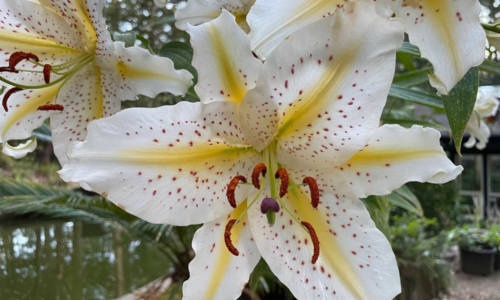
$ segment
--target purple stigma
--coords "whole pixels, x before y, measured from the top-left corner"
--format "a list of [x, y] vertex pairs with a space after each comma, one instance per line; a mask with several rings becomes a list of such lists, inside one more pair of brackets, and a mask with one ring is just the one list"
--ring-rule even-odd
[[276, 213], [278, 213], [280, 210], [280, 206], [278, 202], [274, 199], [268, 197], [264, 199], [261, 204], [261, 211], [264, 215], [265, 214], [270, 210], [272, 210]]

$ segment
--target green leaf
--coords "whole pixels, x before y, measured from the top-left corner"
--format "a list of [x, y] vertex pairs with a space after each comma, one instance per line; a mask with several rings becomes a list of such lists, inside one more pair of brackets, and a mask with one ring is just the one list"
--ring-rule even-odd
[[150, 41], [143, 36], [141, 35], [136, 35], [136, 39], [140, 41], [141, 41], [142, 45], [147, 49], [148, 49], [151, 54], [155, 54], [151, 47], [150, 42]]
[[496, 74], [500, 74], [500, 65], [496, 62], [489, 60], [485, 60], [479, 67], [480, 70], [483, 71]]
[[397, 52], [400, 53], [407, 54], [413, 56], [420, 57], [421, 55], [420, 51], [417, 47], [413, 45], [408, 42], [404, 42], [403, 44]]
[[404, 186], [392, 192], [388, 197], [389, 201], [392, 205], [405, 209], [410, 212], [418, 215], [421, 217], [425, 216], [422, 208], [420, 202], [416, 196], [410, 189]]
[[461, 155], [461, 146], [466, 125], [472, 115], [479, 87], [479, 75], [478, 68], [471, 68], [464, 77], [451, 91], [448, 95], [443, 95], [442, 97], [447, 118], [449, 122], [456, 150], [459, 155]]
[[391, 204], [390, 206], [389, 200], [387, 196], [370, 196], [365, 199], [361, 199], [369, 212], [372, 219], [375, 223], [378, 229], [390, 240], [390, 234], [389, 219]]
[[397, 53], [397, 60], [404, 66], [407, 71], [415, 71], [416, 69], [416, 68], [412, 60], [410, 55], [403, 53]]
[[443, 111], [444, 107], [441, 99], [438, 95], [419, 90], [412, 89], [392, 84], [391, 89], [390, 88], [389, 96], [393, 97], [414, 103], [426, 106], [437, 109], [439, 111]]
[[125, 47], [130, 47], [134, 46], [135, 42], [137, 38], [137, 34], [135, 32], [131, 31], [131, 32], [122, 33], [118, 32], [114, 32], [113, 35], [113, 40], [116, 41], [120, 41], [125, 43]]
[[184, 69], [190, 72], [194, 77], [193, 81], [195, 85], [197, 82], [197, 72], [195, 68], [191, 64], [193, 56], [193, 50], [190, 45], [180, 42], [173, 41], [175, 42], [170, 42], [164, 45], [161, 49], [159, 53], [160, 56], [170, 58], [174, 63], [175, 69]]
[[46, 124], [44, 124], [39, 128], [35, 129], [32, 134], [34, 136], [39, 140], [47, 142], [52, 142], [51, 131], [50, 127]]
[[410, 87], [418, 85], [424, 83], [428, 81], [428, 76], [432, 71], [432, 69], [425, 68], [423, 69], [397, 75], [394, 77], [393, 84], [395, 84], [402, 87]]
[[1, 86], [0, 91], [0, 95], [1, 95], [5, 92], [6, 88], [6, 86]]

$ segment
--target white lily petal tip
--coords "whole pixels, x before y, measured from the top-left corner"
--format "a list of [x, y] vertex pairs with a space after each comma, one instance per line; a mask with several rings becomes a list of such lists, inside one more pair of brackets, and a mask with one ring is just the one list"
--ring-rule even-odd
[[5, 142], [3, 145], [2, 153], [15, 159], [20, 159], [24, 157], [35, 150], [37, 146], [37, 142], [36, 138], [33, 138], [28, 141], [17, 146], [12, 146], [7, 143], [9, 142]]

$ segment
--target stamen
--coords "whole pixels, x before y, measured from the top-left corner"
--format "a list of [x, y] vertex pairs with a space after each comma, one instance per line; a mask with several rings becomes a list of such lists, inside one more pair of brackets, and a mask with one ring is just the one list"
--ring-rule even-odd
[[310, 177], [306, 177], [303, 179], [303, 183], [308, 185], [310, 190], [311, 198], [311, 203], [313, 207], [313, 208], [317, 208], [319, 204], [319, 189], [317, 183], [317, 182], [314, 178]]
[[279, 168], [275, 174], [275, 178], [278, 179], [280, 179], [281, 182], [280, 187], [280, 195], [279, 193], [280, 198], [283, 198], [286, 194], [288, 192], [289, 180], [289, 176], [287, 172], [284, 168]]
[[302, 221], [301, 224], [306, 228], [309, 233], [311, 237], [312, 242], [314, 247], [314, 250], [312, 259], [311, 263], [315, 264], [319, 257], [320, 249], [320, 243], [314, 228], [313, 227], [310, 223]]
[[50, 79], [52, 67], [50, 64], [45, 64], [43, 70], [44, 80], [46, 84], [48, 84], [50, 83]]
[[65, 107], [59, 104], [45, 104], [47, 105], [43, 105], [39, 107], [38, 106], [38, 110], [43, 111], [63, 111]]
[[260, 189], [260, 186], [259, 177], [261, 173], [263, 177], [267, 174], [267, 168], [264, 163], [260, 163], [255, 166], [255, 167], [252, 174], [252, 182], [255, 188]]
[[27, 53], [20, 51], [21, 52], [16, 52], [11, 55], [9, 59], [9, 66], [12, 72], [14, 72], [17, 65], [18, 64], [23, 60], [33, 60], [37, 62], [39, 62], [39, 58], [35, 55], [31, 53]]
[[233, 226], [236, 222], [236, 219], [231, 219], [227, 224], [225, 228], [225, 230], [224, 237], [226, 246], [231, 253], [236, 256], [239, 256], [239, 252], [233, 244], [231, 238], [231, 230]]
[[18, 73], [18, 71], [17, 70], [13, 70], [9, 67], [0, 67], [0, 72], [7, 72]]
[[8, 108], [7, 103], [8, 100], [11, 95], [24, 89], [16, 87], [15, 87], [6, 92], [3, 98], [2, 104], [5, 111], [6, 112], [8, 112]]
[[226, 193], [228, 200], [230, 204], [233, 208], [236, 208], [237, 206], [235, 198], [235, 191], [239, 181], [241, 181], [245, 183], [247, 182], [247, 180], [244, 176], [240, 175], [238, 175], [232, 179], [228, 185], [227, 191]]

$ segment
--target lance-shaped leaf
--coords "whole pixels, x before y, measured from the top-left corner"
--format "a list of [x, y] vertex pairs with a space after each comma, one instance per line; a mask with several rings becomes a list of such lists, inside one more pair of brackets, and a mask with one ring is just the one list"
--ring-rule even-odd
[[461, 151], [461, 146], [465, 129], [474, 109], [479, 86], [479, 76], [477, 68], [472, 68], [466, 75], [455, 87], [448, 96], [443, 95], [443, 102], [448, 120], [451, 128], [456, 150], [460, 155]]

